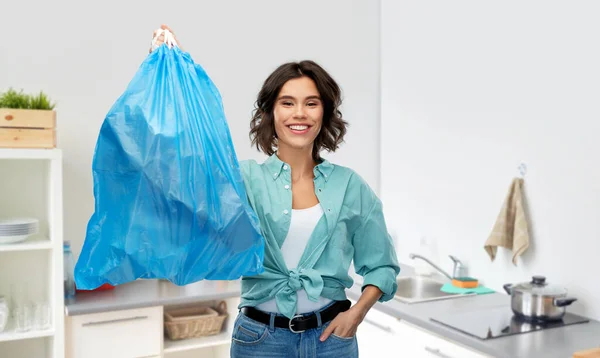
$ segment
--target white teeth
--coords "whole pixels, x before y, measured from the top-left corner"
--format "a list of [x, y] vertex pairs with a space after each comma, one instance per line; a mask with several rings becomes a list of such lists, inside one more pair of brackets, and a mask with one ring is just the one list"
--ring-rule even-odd
[[305, 125], [292, 125], [288, 127], [294, 130], [298, 130], [300, 131], [305, 130], [309, 127]]

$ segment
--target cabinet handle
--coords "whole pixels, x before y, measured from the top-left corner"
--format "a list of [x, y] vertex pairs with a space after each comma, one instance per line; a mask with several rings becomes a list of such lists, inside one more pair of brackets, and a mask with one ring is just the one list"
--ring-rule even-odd
[[371, 320], [367, 318], [363, 318], [365, 322], [374, 326], [382, 330], [393, 334], [394, 333], [390, 326], [384, 326]]
[[130, 317], [117, 319], [102, 321], [95, 321], [89, 322], [82, 324], [82, 327], [91, 326], [101, 325], [106, 324], [116, 323], [130, 321], [141, 320], [146, 319], [149, 317], [147, 316], [133, 316], [135, 317]]
[[438, 357], [443, 358], [451, 358], [453, 357], [444, 354], [438, 349], [437, 348], [433, 348], [426, 346], [425, 349], [428, 352]]

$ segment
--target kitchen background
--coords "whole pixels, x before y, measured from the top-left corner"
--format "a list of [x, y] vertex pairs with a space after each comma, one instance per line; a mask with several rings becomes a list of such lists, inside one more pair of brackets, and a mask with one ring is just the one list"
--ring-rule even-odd
[[[545, 275], [550, 281], [568, 286], [570, 295], [579, 299], [569, 310], [600, 319], [600, 286], [595, 284], [600, 265], [597, 255], [600, 251], [600, 169], [598, 165], [600, 117], [600, 47], [592, 45], [598, 42], [600, 3], [592, 1], [505, 1], [498, 3], [471, 1], [383, 1], [382, 6], [381, 58], [382, 68], [381, 192], [388, 219], [397, 238], [400, 258], [406, 261], [408, 252], [418, 249], [421, 236], [437, 244], [440, 264], [448, 270], [453, 266], [448, 254], [455, 255], [469, 266], [470, 275], [481, 278], [489, 287], [502, 291], [503, 283], [527, 281], [534, 274]], [[500, 249], [493, 264], [482, 247], [491, 231], [513, 177], [519, 174], [517, 168], [522, 162], [527, 166], [524, 185], [532, 235], [531, 245], [515, 268], [508, 251]]]
[[[345, 143], [338, 153], [328, 156], [332, 161], [355, 168], [382, 197], [390, 230], [395, 237], [400, 261], [411, 263], [407, 253], [419, 251], [422, 238], [435, 246], [435, 261], [450, 272], [450, 253], [468, 265], [470, 275], [480, 278], [485, 285], [500, 291], [503, 283], [527, 281], [533, 274], [543, 274], [549, 281], [568, 287], [570, 295], [579, 298], [568, 310], [600, 320], [600, 287], [595, 284], [600, 267], [596, 254], [600, 251], [600, 173], [595, 158], [599, 152], [600, 51], [597, 44], [599, 3], [595, 1], [506, 1], [499, 3], [472, 1], [322, 1], [284, 2], [272, 0], [244, 1], [140, 1], [89, 3], [60, 0], [11, 2], [2, 21], [6, 36], [0, 42], [0, 91], [12, 87], [32, 92], [43, 90], [57, 101], [58, 145], [64, 152], [64, 239], [72, 242], [75, 257], [79, 254], [93, 207], [91, 166], [97, 134], [107, 111], [122, 92], [147, 54], [153, 30], [165, 22], [173, 28], [185, 50], [205, 68], [222, 93], [227, 117], [239, 159], [264, 157], [249, 145], [248, 125], [256, 94], [266, 76], [281, 62], [312, 58], [331, 71], [344, 90], [343, 112], [351, 126]], [[514, 267], [507, 251], [501, 249], [492, 264], [483, 247], [520, 163], [526, 163], [525, 190], [532, 235], [531, 246]]]

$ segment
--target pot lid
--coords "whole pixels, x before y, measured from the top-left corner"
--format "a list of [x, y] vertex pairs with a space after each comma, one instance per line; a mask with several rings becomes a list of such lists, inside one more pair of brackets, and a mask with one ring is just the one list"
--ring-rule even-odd
[[531, 281], [517, 284], [513, 286], [513, 289], [525, 293], [529, 293], [533, 295], [556, 296], [566, 295], [567, 293], [566, 288], [559, 286], [546, 283], [546, 278], [543, 276], [533, 276]]

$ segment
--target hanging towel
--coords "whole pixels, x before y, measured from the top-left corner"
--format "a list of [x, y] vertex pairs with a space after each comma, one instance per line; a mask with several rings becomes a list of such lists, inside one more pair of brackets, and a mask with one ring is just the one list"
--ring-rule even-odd
[[484, 247], [493, 262], [497, 252], [497, 247], [503, 247], [512, 251], [512, 262], [516, 266], [517, 257], [525, 252], [529, 245], [529, 234], [528, 225], [524, 209], [522, 195], [523, 179], [518, 177], [513, 179], [509, 190], [492, 231], [486, 242]]

